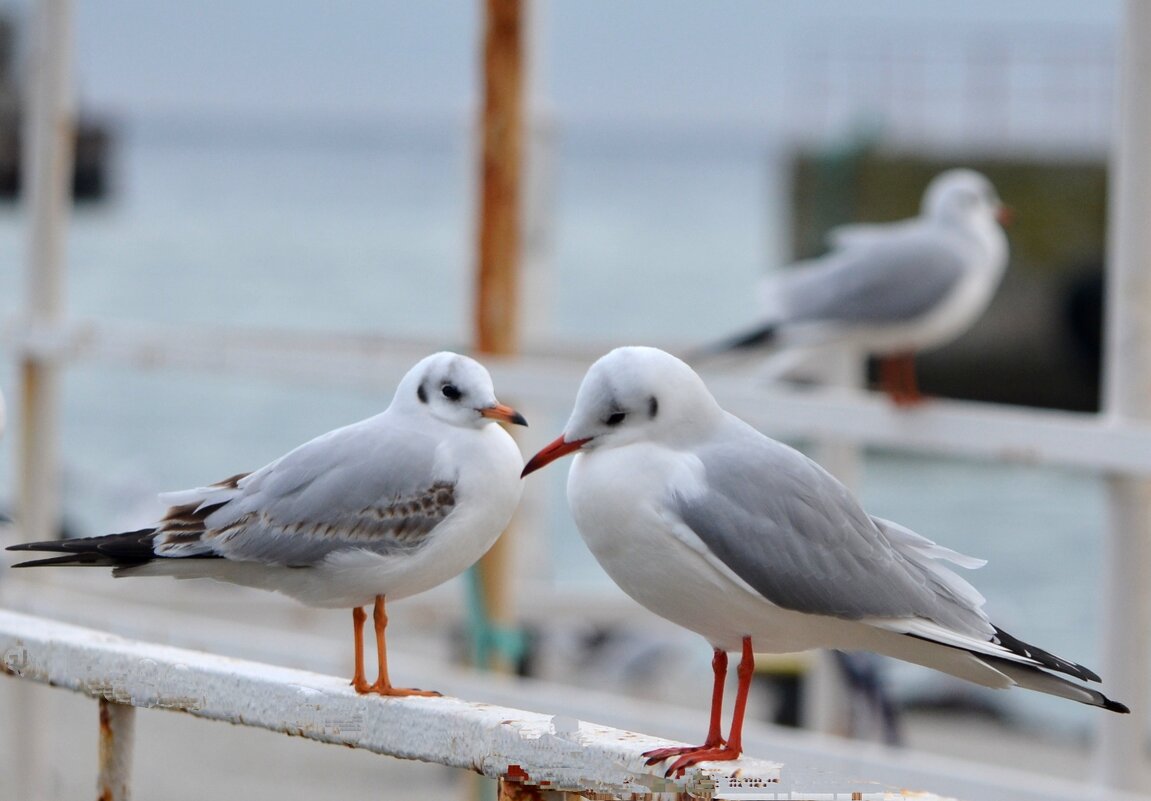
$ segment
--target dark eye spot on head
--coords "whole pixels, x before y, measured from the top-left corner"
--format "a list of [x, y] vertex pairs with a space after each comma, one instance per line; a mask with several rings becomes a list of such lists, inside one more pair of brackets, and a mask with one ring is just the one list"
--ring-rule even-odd
[[606, 425], [613, 427], [622, 423], [626, 417], [626, 413], [621, 411], [617, 411], [608, 416], [604, 421]]
[[650, 419], [654, 419], [658, 412], [659, 406], [657, 398], [654, 395], [648, 398], [648, 410]]
[[441, 390], [441, 394], [449, 400], [454, 401], [459, 400], [463, 393], [453, 384], [444, 384]]
[[417, 390], [417, 396], [420, 402], [426, 404], [428, 400], [427, 392], [425, 387], [422, 383]]

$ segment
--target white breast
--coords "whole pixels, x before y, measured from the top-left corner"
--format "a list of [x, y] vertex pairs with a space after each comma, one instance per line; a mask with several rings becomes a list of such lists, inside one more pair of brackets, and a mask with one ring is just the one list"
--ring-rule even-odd
[[665, 502], [674, 491], [692, 493], [703, 479], [702, 468], [692, 456], [647, 444], [578, 454], [569, 475], [568, 499], [580, 533], [601, 566], [626, 594], [653, 612], [704, 637], [715, 647], [738, 651], [742, 637], [752, 635], [757, 652], [784, 652], [832, 645], [848, 637], [851, 626], [838, 620], [788, 611], [771, 604], [711, 554], [701, 540], [682, 523]]

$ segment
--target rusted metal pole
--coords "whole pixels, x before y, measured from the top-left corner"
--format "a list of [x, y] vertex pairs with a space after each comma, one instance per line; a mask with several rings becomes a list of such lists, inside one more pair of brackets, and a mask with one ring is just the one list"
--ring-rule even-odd
[[[518, 298], [521, 251], [522, 187], [525, 119], [525, 0], [486, 0], [484, 6], [483, 75], [477, 277], [474, 296], [475, 344], [479, 355], [510, 355], [518, 351]], [[487, 621], [497, 626], [509, 626], [513, 621], [512, 571], [514, 532], [509, 529], [477, 566]]]
[[521, 249], [521, 202], [524, 130], [524, 0], [486, 0], [483, 63], [483, 94], [481, 142], [480, 214], [478, 237], [478, 275], [475, 294], [476, 348], [481, 353], [507, 355], [518, 350], [518, 291]]
[[[1110, 182], [1106, 309], [1107, 330], [1104, 395], [1104, 411], [1113, 422], [1151, 420], [1151, 156], [1146, 145], [1151, 139], [1151, 94], [1145, 81], [1151, 66], [1151, 6], [1140, 0], [1127, 0], [1121, 33], [1117, 127], [1110, 165]], [[1146, 478], [1114, 473], [1107, 478], [1109, 517], [1101, 591], [1103, 603], [1101, 673], [1111, 696], [1129, 705], [1131, 715], [1099, 715], [1095, 756], [1096, 779], [1106, 788], [1142, 790], [1142, 765], [1151, 698], [1147, 685], [1151, 664], [1151, 484]]]
[[130, 781], [135, 722], [135, 707], [113, 702], [101, 697], [99, 701], [99, 744], [98, 801], [127, 801], [130, 796]]

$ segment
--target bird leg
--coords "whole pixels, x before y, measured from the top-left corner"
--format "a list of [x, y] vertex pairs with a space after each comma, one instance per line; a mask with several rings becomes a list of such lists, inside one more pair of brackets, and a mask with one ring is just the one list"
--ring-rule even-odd
[[713, 656], [713, 690], [709, 730], [705, 743], [699, 746], [661, 748], [646, 752], [642, 755], [648, 758], [646, 764], [651, 765], [674, 756], [679, 758], [666, 770], [666, 776], [681, 776], [687, 767], [706, 760], [735, 760], [741, 752], [741, 733], [748, 691], [754, 668], [754, 658], [750, 637], [744, 637], [741, 661], [738, 670], [739, 681], [730, 737], [725, 741], [720, 732], [723, 694], [728, 659], [726, 651], [716, 649]]
[[705, 743], [699, 746], [666, 747], [645, 752], [642, 755], [648, 758], [645, 764], [650, 766], [674, 756], [679, 756], [700, 750], [721, 747], [724, 743], [721, 733], [721, 712], [728, 659], [727, 652], [718, 648], [714, 650], [712, 663], [713, 675], [713, 686], [709, 730]]
[[918, 387], [914, 355], [910, 351], [880, 359], [880, 387], [898, 407], [907, 407], [918, 405], [925, 400]]
[[[717, 677], [718, 689], [713, 688], [713, 704], [712, 721], [707, 743], [699, 747], [682, 749], [659, 749], [668, 752], [668, 756], [679, 754], [679, 758], [666, 770], [665, 776], [681, 777], [687, 768], [703, 761], [728, 761], [737, 759], [741, 754], [742, 729], [750, 685], [754, 672], [754, 656], [750, 636], [742, 639], [742, 656], [737, 670], [738, 682], [735, 704], [730, 732], [726, 742], [719, 735], [719, 716], [717, 699], [722, 697], [722, 680]], [[666, 757], [649, 759], [647, 765]], [[722, 663], [726, 668], [726, 653]], [[719, 660], [713, 658], [713, 668]], [[657, 752], [647, 752], [654, 757]]]
[[363, 657], [363, 627], [366, 620], [366, 613], [362, 607], [356, 607], [352, 609], [354, 632], [354, 673], [351, 683], [357, 693], [364, 694], [371, 690], [364, 674]]
[[361, 694], [373, 693], [388, 696], [440, 696], [439, 692], [407, 688], [397, 688], [392, 686], [388, 677], [386, 647], [386, 627], [388, 621], [385, 606], [385, 595], [376, 595], [374, 604], [373, 617], [377, 649], [378, 677], [375, 683], [368, 685], [363, 670], [363, 642], [362, 629], [367, 616], [362, 607], [353, 608], [353, 617], [355, 628], [355, 649], [356, 667], [352, 683], [357, 692]]

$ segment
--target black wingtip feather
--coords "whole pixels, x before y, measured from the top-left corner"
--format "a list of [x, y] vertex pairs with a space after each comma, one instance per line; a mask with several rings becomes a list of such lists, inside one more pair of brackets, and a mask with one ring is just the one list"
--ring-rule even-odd
[[1029, 658], [1049, 669], [1086, 681], [1101, 682], [1101, 678], [1091, 670], [1081, 665], [1068, 661], [1018, 639], [999, 628], [994, 626], [996, 640], [1001, 645], [1015, 654]]
[[769, 345], [774, 339], [777, 329], [776, 325], [773, 324], [759, 327], [714, 343], [702, 346], [684, 355], [684, 360], [690, 364], [706, 361], [736, 351], [748, 350], [756, 347]]
[[767, 325], [752, 330], [743, 334], [734, 337], [713, 347], [718, 351], [741, 350], [767, 345], [774, 339], [776, 331], [776, 325]]
[[1103, 697], [1104, 704], [1103, 708], [1107, 710], [1123, 714], [1130, 714], [1130, 709], [1125, 704]]
[[67, 554], [59, 556], [21, 562], [11, 565], [12, 568], [21, 568], [47, 566], [111, 566], [117, 563], [109, 559], [94, 553], [82, 553], [78, 554]]

